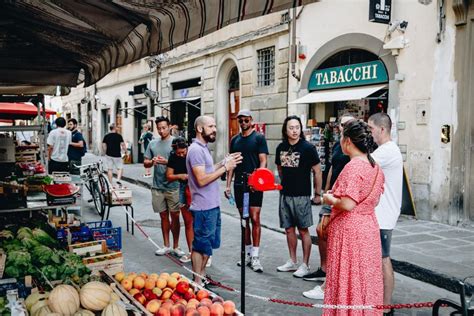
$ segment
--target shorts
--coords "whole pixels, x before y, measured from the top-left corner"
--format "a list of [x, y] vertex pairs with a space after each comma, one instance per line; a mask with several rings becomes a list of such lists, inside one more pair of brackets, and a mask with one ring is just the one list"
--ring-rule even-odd
[[52, 160], [50, 160], [48, 164], [48, 173], [51, 174], [54, 172], [70, 172], [69, 167], [69, 162], [60, 162]]
[[77, 168], [76, 165], [79, 166], [82, 164], [82, 160], [70, 160], [69, 162], [70, 174], [75, 175], [80, 175], [80, 168]]
[[213, 249], [219, 249], [221, 241], [220, 235], [221, 233], [221, 219], [220, 208], [219, 207], [208, 210], [198, 211], [190, 210], [193, 216], [193, 223], [194, 237], [192, 245], [192, 250], [207, 256], [211, 256], [213, 253]]
[[188, 206], [191, 204], [189, 204], [187, 199], [186, 192], [187, 184], [185, 183], [180, 182], [179, 193], [179, 203], [183, 206]]
[[392, 234], [392, 230], [380, 229], [380, 233], [382, 250], [382, 258], [385, 258], [390, 257], [390, 253]]
[[179, 188], [171, 191], [167, 191], [155, 189], [151, 189], [152, 197], [152, 206], [155, 213], [160, 213], [164, 211], [179, 212], [181, 206], [179, 200]]
[[286, 196], [281, 193], [280, 198], [279, 214], [280, 224], [280, 228], [292, 228], [290, 227], [307, 228], [313, 226], [313, 220], [311, 204], [311, 200], [310, 196], [299, 196], [295, 197], [291, 196]]
[[115, 157], [107, 156], [106, 154], [104, 163], [107, 170], [119, 169], [123, 169], [123, 161], [121, 157]]
[[[249, 194], [249, 207], [262, 207], [263, 197], [263, 192], [255, 191], [254, 192], [250, 191]], [[243, 195], [244, 197], [243, 185], [237, 185], [239, 184], [235, 185], [234, 186], [234, 196], [236, 203], [238, 209], [244, 208], [243, 207]]]

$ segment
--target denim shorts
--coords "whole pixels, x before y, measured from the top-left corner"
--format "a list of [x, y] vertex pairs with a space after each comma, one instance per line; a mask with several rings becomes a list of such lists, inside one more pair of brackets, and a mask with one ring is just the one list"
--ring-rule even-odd
[[187, 205], [186, 192], [186, 188], [187, 184], [185, 183], [180, 182], [179, 193], [179, 203], [182, 205]]
[[382, 250], [382, 258], [385, 258], [390, 257], [390, 251], [392, 235], [392, 230], [390, 230], [380, 229], [380, 233]]
[[221, 241], [220, 237], [221, 229], [221, 219], [220, 208], [219, 207], [208, 210], [198, 211], [190, 210], [193, 216], [193, 221], [194, 239], [192, 245], [192, 250], [207, 256], [211, 256], [213, 252], [213, 249], [219, 249]]

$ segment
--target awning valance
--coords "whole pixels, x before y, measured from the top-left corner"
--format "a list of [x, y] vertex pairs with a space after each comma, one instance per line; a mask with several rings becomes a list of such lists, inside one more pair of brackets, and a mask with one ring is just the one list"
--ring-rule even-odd
[[0, 13], [0, 86], [19, 85], [60, 85], [72, 87], [83, 81], [88, 86], [98, 81], [113, 69], [130, 63], [144, 57], [162, 53], [211, 33], [233, 23], [317, 1], [318, 0], [263, 0], [253, 1], [219, 0], [149, 0], [145, 1], [129, 0], [102, 0], [60, 1], [48, 0], [40, 1], [18, 0], [2, 2]]
[[200, 99], [200, 97], [189, 97], [187, 98], [183, 98], [168, 100], [160, 101], [159, 104], [168, 104], [178, 102], [189, 102], [194, 101]]
[[309, 93], [306, 95], [300, 98], [290, 102], [287, 104], [307, 104], [312, 103], [331, 102], [342, 101], [355, 100], [359, 100], [365, 98], [374, 93], [382, 89], [387, 88], [387, 84], [378, 85], [357, 87], [340, 89], [318, 91]]
[[[38, 115], [38, 108], [34, 104], [30, 103], [10, 103], [0, 102], [0, 119], [32, 119]], [[45, 109], [47, 116], [56, 114], [56, 110], [49, 109]]]

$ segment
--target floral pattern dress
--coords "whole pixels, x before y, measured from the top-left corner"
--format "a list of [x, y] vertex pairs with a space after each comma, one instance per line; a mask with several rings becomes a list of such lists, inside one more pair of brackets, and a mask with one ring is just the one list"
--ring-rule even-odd
[[[356, 158], [348, 163], [339, 176], [333, 187], [333, 195], [338, 198], [349, 197], [357, 203], [356, 207], [350, 211], [345, 211], [332, 207], [331, 218], [328, 233], [328, 258], [326, 284], [324, 299], [324, 304], [353, 305], [383, 305], [383, 285], [381, 244], [379, 226], [375, 214], [375, 207], [378, 203], [384, 187], [384, 176], [381, 169], [377, 164], [374, 168], [366, 161]], [[382, 315], [380, 310], [333, 310], [326, 309], [322, 315]]]

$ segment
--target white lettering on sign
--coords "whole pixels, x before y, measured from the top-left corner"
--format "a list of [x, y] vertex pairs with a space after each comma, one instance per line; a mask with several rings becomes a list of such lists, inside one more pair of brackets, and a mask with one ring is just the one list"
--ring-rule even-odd
[[318, 86], [325, 85], [331, 85], [343, 83], [349, 83], [353, 81], [357, 82], [363, 80], [374, 80], [378, 79], [377, 76], [378, 64], [374, 64], [370, 65], [366, 65], [353, 68], [331, 70], [326, 72], [319, 72], [315, 73], [315, 78]]

